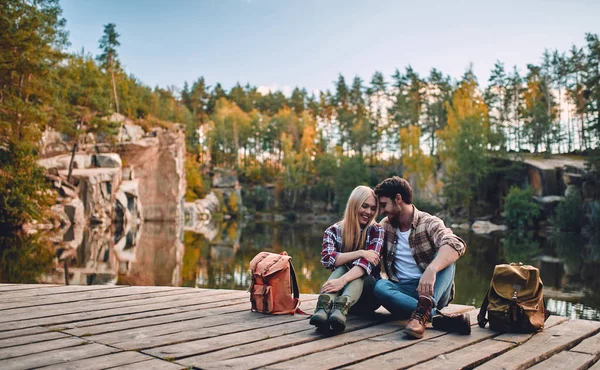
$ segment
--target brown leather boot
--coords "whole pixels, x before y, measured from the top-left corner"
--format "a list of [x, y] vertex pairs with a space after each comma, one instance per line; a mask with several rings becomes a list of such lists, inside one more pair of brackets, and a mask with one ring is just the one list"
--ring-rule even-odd
[[433, 306], [433, 302], [431, 298], [426, 296], [420, 296], [418, 301], [418, 305], [415, 311], [411, 314], [410, 319], [403, 330], [405, 334], [411, 337], [419, 339], [423, 337], [425, 329], [426, 324], [429, 319], [431, 310]]
[[432, 319], [432, 324], [434, 328], [440, 330], [450, 332], [455, 332], [466, 335], [471, 334], [471, 327], [470, 316], [467, 314], [444, 314], [439, 311], [439, 315], [434, 316]]

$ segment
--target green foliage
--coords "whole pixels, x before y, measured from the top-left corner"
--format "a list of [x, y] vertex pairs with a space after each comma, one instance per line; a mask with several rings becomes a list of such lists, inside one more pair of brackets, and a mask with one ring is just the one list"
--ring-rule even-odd
[[369, 176], [368, 168], [362, 157], [351, 157], [342, 159], [337, 175], [334, 186], [336, 203], [338, 204], [338, 208], [343, 211], [350, 194], [355, 187], [359, 185], [364, 185], [368, 184]]
[[19, 232], [14, 234], [0, 236], [0, 281], [6, 283], [37, 283], [41, 274], [50, 272], [54, 265], [54, 260], [55, 254], [51, 247], [36, 234], [29, 235]]
[[504, 217], [507, 224], [511, 229], [524, 230], [535, 226], [541, 214], [541, 207], [534, 201], [533, 196], [534, 194], [532, 188], [522, 189], [515, 186], [510, 188], [508, 195], [505, 197], [504, 210]]
[[50, 0], [30, 1], [8, 0], [0, 2], [0, 27], [1, 31], [0, 64], [0, 228], [2, 233], [11, 232], [34, 220], [40, 220], [48, 205], [47, 186], [44, 177], [44, 171], [37, 166], [37, 147], [43, 128], [53, 120], [53, 104], [57, 87], [52, 83], [51, 70], [56, 67], [63, 56], [61, 49], [67, 42], [64, 28], [65, 20], [60, 18], [61, 10], [57, 1]]
[[586, 220], [585, 216], [583, 200], [578, 192], [573, 192], [566, 197], [564, 201], [557, 206], [555, 210], [552, 222], [556, 230], [565, 231], [580, 232]]
[[3, 233], [21, 228], [25, 224], [34, 221], [41, 221], [45, 212], [51, 203], [51, 198], [49, 194], [49, 184], [45, 178], [45, 170], [37, 165], [35, 153], [25, 143], [11, 143], [7, 149], [0, 149], [0, 192], [0, 228]]
[[417, 209], [434, 215], [439, 212], [441, 211], [441, 206], [425, 199], [416, 197], [413, 199], [413, 203]]

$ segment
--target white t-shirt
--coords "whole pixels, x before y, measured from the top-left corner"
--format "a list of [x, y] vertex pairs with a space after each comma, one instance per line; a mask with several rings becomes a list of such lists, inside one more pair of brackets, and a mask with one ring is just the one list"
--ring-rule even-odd
[[418, 267], [409, 247], [408, 239], [410, 234], [410, 229], [405, 232], [401, 232], [398, 228], [396, 231], [398, 239], [398, 243], [396, 248], [394, 262], [394, 267], [398, 279], [402, 280], [411, 279], [421, 279], [422, 273]]

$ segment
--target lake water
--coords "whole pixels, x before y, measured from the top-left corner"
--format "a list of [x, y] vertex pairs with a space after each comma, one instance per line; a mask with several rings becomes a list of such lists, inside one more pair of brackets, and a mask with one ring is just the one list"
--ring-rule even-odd
[[[49, 262], [27, 261], [31, 269], [14, 268], [15, 262], [7, 258], [0, 262], [3, 282], [40, 282], [64, 284], [66, 279], [70, 284], [87, 284], [161, 285], [232, 289], [246, 289], [250, 282], [248, 268], [250, 260], [260, 251], [287, 252], [292, 258], [302, 293], [318, 293], [320, 287], [329, 275], [329, 271], [321, 266], [320, 259], [322, 236], [327, 224], [241, 221], [229, 220], [207, 224], [198, 232], [186, 231], [182, 225], [167, 223], [146, 223], [122, 236], [112, 230], [86, 229], [76, 253], [62, 253], [60, 262], [44, 257]], [[457, 263], [455, 303], [480, 306], [487, 289], [495, 265], [500, 263], [520, 262], [538, 267], [544, 284], [548, 308], [552, 313], [569, 317], [600, 321], [600, 295], [596, 294], [600, 287], [600, 237], [585, 238], [581, 235], [563, 233], [548, 235], [506, 233], [489, 235], [477, 235], [471, 232], [455, 230], [467, 242], [468, 251]]]

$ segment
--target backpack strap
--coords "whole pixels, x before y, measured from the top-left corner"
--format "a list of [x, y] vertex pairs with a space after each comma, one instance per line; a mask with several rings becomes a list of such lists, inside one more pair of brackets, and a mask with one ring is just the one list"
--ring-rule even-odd
[[489, 302], [488, 298], [489, 292], [490, 294], [491, 287], [489, 288], [487, 293], [486, 293], [479, 312], [477, 316], [477, 320], [478, 324], [481, 328], [484, 328], [488, 322], [486, 318], [487, 310]]
[[290, 259], [289, 263], [290, 267], [291, 283], [292, 292], [294, 299], [295, 303], [296, 302], [294, 311], [291, 313], [296, 313], [300, 314], [309, 315], [303, 311], [299, 308], [300, 303], [299, 296], [299, 288], [296, 275], [295, 270], [291, 261]]

